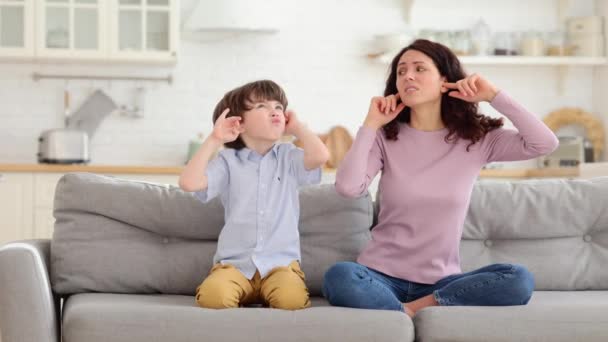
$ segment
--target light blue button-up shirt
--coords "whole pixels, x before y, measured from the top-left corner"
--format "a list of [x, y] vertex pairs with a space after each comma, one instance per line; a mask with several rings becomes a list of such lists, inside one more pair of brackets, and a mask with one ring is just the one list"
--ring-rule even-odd
[[304, 166], [304, 151], [290, 143], [274, 144], [270, 151], [263, 156], [250, 149], [224, 149], [208, 165], [207, 170], [208, 184], [207, 189], [195, 193], [196, 197], [204, 203], [219, 195], [224, 207], [225, 223], [219, 237], [214, 262], [227, 263], [234, 265], [250, 280], [258, 269], [261, 277], [265, 277], [269, 271], [278, 266], [286, 266], [292, 261], [301, 259], [298, 225], [299, 219], [299, 203], [298, 186], [317, 184], [321, 181], [321, 169], [306, 170]]

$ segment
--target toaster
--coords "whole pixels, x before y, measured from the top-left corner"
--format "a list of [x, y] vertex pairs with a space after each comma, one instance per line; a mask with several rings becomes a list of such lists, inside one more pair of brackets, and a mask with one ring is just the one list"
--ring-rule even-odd
[[54, 129], [43, 131], [38, 140], [38, 162], [42, 163], [61, 164], [87, 163], [90, 161], [89, 152], [89, 139], [88, 135], [85, 131], [76, 129], [67, 129]]

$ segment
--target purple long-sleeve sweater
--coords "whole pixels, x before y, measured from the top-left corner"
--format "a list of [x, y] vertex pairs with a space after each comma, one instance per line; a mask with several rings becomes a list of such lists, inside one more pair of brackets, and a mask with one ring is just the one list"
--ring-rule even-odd
[[445, 276], [460, 273], [459, 244], [473, 186], [482, 167], [491, 161], [512, 161], [529, 159], [552, 152], [558, 146], [558, 140], [552, 131], [541, 121], [512, 99], [501, 90], [491, 103], [494, 108], [509, 118], [519, 131], [501, 128], [492, 131], [466, 151], [470, 141], [462, 139], [449, 143], [444, 140], [448, 129], [433, 131], [420, 131], [402, 123], [397, 140], [388, 141], [381, 130], [375, 131], [366, 127], [361, 127], [350, 150], [345, 157], [337, 172], [335, 185], [338, 192], [346, 196], [355, 197], [362, 195], [378, 172], [382, 170], [379, 186], [379, 198], [380, 208], [377, 225], [372, 231], [372, 239], [358, 258], [357, 262], [389, 275], [418, 283], [433, 284]]

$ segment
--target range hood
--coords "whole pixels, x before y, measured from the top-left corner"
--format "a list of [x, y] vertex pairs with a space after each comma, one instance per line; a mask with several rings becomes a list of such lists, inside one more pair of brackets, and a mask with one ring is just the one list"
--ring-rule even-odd
[[186, 19], [183, 28], [184, 33], [191, 34], [202, 33], [206, 34], [213, 33], [273, 33], [278, 32], [278, 23], [277, 19], [282, 15], [283, 11], [276, 6], [280, 6], [280, 0], [199, 0], [195, 4], [191, 13]]

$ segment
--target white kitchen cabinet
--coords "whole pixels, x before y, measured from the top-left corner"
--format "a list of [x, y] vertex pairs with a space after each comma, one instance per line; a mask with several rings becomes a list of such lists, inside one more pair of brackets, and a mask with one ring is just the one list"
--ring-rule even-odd
[[166, 62], [175, 62], [179, 40], [179, 0], [111, 0], [109, 14], [110, 58], [117, 60], [130, 60], [135, 61], [140, 60]]
[[34, 235], [32, 231], [33, 221], [32, 205], [34, 192], [33, 189], [33, 174], [29, 173], [0, 173], [0, 245], [10, 241], [30, 238]]
[[105, 34], [107, 25], [106, 16], [107, 11], [104, 0], [37, 0], [36, 33], [36, 51], [37, 57], [43, 57], [49, 59], [63, 59], [67, 58], [88, 59], [103, 59], [107, 57], [107, 51]]
[[0, 56], [12, 58], [30, 58], [34, 56], [34, 0], [2, 0], [0, 3]]
[[[56, 186], [63, 174], [59, 172], [6, 172], [0, 174], [0, 244], [16, 240], [38, 238], [52, 238], [55, 220], [53, 216], [53, 209]], [[179, 175], [165, 174], [107, 174], [118, 178], [177, 186]]]
[[[36, 238], [51, 238], [55, 220], [53, 216], [53, 207], [55, 191], [57, 183], [63, 175], [62, 173], [36, 173], [30, 174], [34, 187], [34, 192], [33, 201], [29, 202], [33, 223], [32, 236]], [[177, 186], [179, 175], [141, 174], [107, 174], [111, 176], [124, 179], [171, 185]]]
[[179, 0], [0, 0], [0, 58], [10, 60], [17, 58], [20, 60], [47, 61], [144, 62], [167, 64], [175, 64], [179, 41]]
[[58, 173], [33, 173], [34, 191], [34, 199], [32, 204], [33, 224], [33, 235], [37, 238], [51, 238], [52, 236], [54, 224], [53, 210], [54, 196], [57, 183], [64, 174]]
[[55, 220], [53, 214], [53, 208], [52, 207], [48, 208], [35, 208], [33, 212], [34, 227], [34, 231], [33, 236], [38, 239], [51, 239], [53, 234]]

